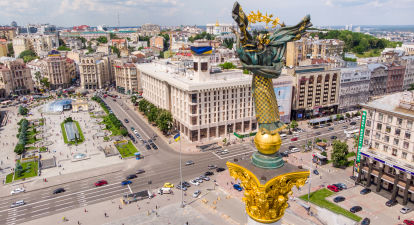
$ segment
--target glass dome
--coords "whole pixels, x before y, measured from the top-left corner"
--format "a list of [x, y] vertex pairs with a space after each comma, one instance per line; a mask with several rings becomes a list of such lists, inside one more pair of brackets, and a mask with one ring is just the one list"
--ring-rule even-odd
[[81, 159], [86, 157], [86, 154], [80, 153], [73, 156], [75, 159]]
[[67, 110], [71, 109], [71, 105], [72, 101], [71, 99], [62, 99], [60, 100], [53, 101], [51, 102], [46, 104], [41, 108], [41, 112], [46, 113], [59, 113], [63, 111], [63, 110]]

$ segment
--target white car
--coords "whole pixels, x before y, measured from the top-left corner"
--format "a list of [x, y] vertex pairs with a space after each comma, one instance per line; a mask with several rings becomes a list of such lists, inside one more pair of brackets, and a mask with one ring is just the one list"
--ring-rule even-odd
[[302, 131], [294, 131], [293, 134], [297, 134], [301, 132]]
[[221, 155], [228, 154], [229, 153], [228, 150], [223, 150], [221, 153]]
[[203, 183], [203, 180], [201, 178], [197, 177], [194, 179], [194, 180], [199, 183]]
[[194, 198], [195, 196], [195, 198], [199, 196], [201, 193], [201, 191], [200, 190], [196, 190], [193, 195]]
[[357, 129], [357, 127], [356, 126], [352, 126], [351, 129]]
[[296, 134], [297, 135], [292, 136], [295, 138], [299, 138], [300, 136]]
[[405, 214], [412, 211], [412, 209], [408, 207], [405, 207], [401, 209], [400, 212], [404, 214]]
[[20, 193], [25, 192], [25, 189], [23, 188], [19, 188], [17, 189], [16, 189], [12, 191], [11, 190], [11, 195]]
[[21, 201], [18, 201], [14, 203], [11, 203], [13, 204], [9, 207], [11, 208], [23, 205], [25, 204], [24, 200], [19, 200]]
[[291, 153], [298, 152], [299, 152], [301, 151], [297, 148], [292, 148], [291, 151]]
[[139, 132], [136, 130], [134, 130], [134, 133], [137, 134]]
[[198, 182], [194, 180], [190, 180], [189, 183], [193, 185], [197, 186], [200, 184]]

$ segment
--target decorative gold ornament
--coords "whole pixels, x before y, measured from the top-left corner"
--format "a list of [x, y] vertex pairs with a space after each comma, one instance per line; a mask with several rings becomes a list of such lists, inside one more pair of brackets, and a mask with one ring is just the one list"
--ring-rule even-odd
[[264, 133], [259, 131], [255, 136], [254, 141], [255, 145], [259, 152], [268, 155], [276, 153], [280, 148], [282, 143], [281, 137], [280, 137], [279, 133], [274, 134], [270, 134]]
[[268, 16], [267, 13], [264, 15], [258, 10], [256, 15], [252, 10], [249, 14], [248, 17], [248, 21], [253, 24], [257, 22], [265, 22], [266, 24], [266, 29], [269, 29], [268, 26], [269, 23], [273, 24], [271, 28], [275, 28], [277, 25], [281, 25], [281, 27], [283, 27], [285, 26], [284, 22], [280, 23], [279, 24], [280, 19], [277, 17], [274, 19], [272, 19], [273, 15], [274, 14], [272, 14]]
[[234, 179], [241, 179], [241, 186], [245, 189], [243, 201], [246, 206], [246, 211], [251, 218], [256, 221], [262, 223], [272, 223], [278, 221], [283, 217], [285, 210], [288, 206], [287, 202], [288, 200], [288, 195], [292, 194], [292, 189], [295, 184], [297, 188], [302, 187], [305, 183], [306, 180], [309, 175], [309, 171], [302, 171], [283, 174], [275, 177], [264, 184], [262, 184], [256, 176], [250, 171], [243, 167], [233, 163], [227, 162], [230, 174]]

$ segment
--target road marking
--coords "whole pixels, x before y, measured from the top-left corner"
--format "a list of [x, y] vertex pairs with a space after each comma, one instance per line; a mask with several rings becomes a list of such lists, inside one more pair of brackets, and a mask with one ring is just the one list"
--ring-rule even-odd
[[51, 212], [44, 212], [46, 213], [38, 214], [30, 217], [33, 217], [40, 216]]
[[56, 207], [64, 205], [75, 202], [73, 201], [71, 202], [67, 202], [63, 204], [57, 205], [54, 206]]
[[51, 208], [49, 207], [47, 208], [46, 208], [39, 210], [33, 211], [30, 213], [32, 213], [44, 210]]
[[65, 209], [70, 208], [76, 205], [72, 205], [72, 206], [67, 207], [55, 210], [56, 211], [64, 210]]
[[49, 202], [48, 204], [41, 205], [39, 206], [35, 206], [31, 208], [36, 208], [45, 206], [50, 204]]
[[133, 193], [131, 189], [129, 184], [128, 183], [128, 187], [132, 195], [132, 193]]
[[[71, 198], [67, 199], [61, 200], [58, 201], [55, 201], [55, 203], [63, 201], [67, 201], [73, 199]], [[34, 208], [34, 207], [33, 206], [33, 208]]]

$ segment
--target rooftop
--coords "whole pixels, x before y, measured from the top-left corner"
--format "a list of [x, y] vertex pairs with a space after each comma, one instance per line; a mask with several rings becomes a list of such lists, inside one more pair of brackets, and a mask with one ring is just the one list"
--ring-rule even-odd
[[385, 96], [385, 97], [364, 104], [360, 104], [364, 107], [365, 106], [371, 107], [382, 110], [398, 114], [405, 116], [412, 117], [414, 116], [414, 91], [404, 91], [406, 92], [401, 92]]

